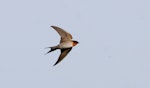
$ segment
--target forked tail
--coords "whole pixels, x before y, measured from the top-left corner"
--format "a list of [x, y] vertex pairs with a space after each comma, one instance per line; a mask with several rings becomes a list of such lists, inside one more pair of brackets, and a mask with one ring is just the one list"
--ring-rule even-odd
[[45, 54], [47, 54], [51, 52], [56, 50], [57, 48], [58, 50], [57, 46], [52, 46], [54, 47], [46, 47], [51, 49]]

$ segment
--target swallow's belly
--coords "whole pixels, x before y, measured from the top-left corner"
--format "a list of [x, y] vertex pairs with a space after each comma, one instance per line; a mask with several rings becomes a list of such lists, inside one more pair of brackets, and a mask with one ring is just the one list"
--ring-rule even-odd
[[61, 49], [62, 48], [69, 48], [73, 47], [72, 42], [68, 42], [70, 43], [62, 43], [59, 45]]

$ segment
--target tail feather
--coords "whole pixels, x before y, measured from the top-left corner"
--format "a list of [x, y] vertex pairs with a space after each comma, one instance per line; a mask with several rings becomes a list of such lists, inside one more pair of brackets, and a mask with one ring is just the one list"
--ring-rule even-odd
[[55, 46], [53, 47], [47, 47], [51, 49], [45, 54], [47, 54], [51, 52], [56, 50], [58, 48]]

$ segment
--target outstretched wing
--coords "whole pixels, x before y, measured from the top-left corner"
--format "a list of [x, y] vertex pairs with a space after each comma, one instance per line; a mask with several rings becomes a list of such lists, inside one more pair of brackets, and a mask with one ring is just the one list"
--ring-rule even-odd
[[67, 48], [69, 49], [61, 49], [61, 53], [57, 61], [54, 65], [54, 66], [63, 60], [64, 57], [70, 52], [72, 48]]
[[61, 37], [60, 43], [61, 42], [65, 42], [63, 41], [71, 40], [72, 39], [72, 35], [61, 28], [60, 28], [56, 26], [50, 26], [55, 29]]

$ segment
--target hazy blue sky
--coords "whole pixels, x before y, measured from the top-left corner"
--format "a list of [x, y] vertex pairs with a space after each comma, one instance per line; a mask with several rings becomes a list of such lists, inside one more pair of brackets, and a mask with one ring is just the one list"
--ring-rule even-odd
[[[0, 54], [0, 88], [150, 88], [150, 4], [150, 0], [0, 0]], [[66, 30], [72, 34], [74, 39], [80, 42], [76, 47], [74, 47], [67, 57], [59, 64], [54, 67], [52, 66], [56, 61], [58, 57], [60, 52], [58, 50], [47, 55], [43, 55], [50, 49], [45, 49], [43, 48], [55, 45], [59, 43], [59, 36], [56, 31], [49, 27], [52, 25], [56, 25]]]

